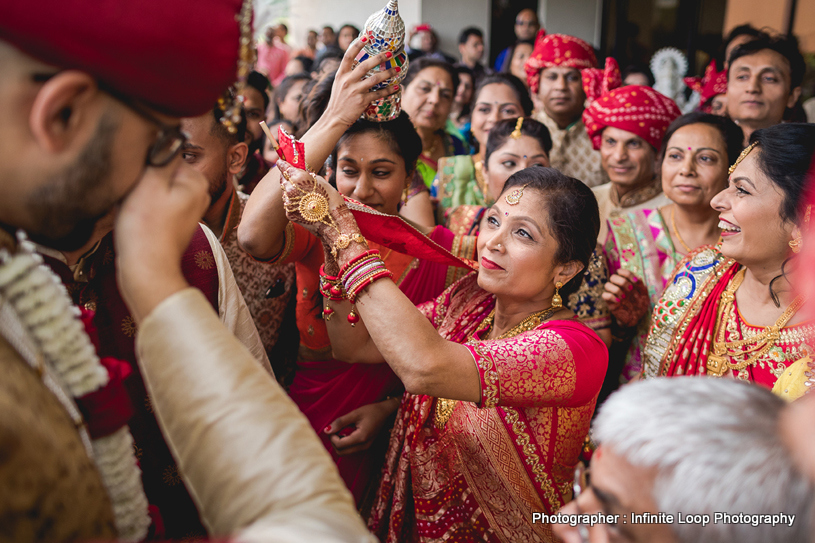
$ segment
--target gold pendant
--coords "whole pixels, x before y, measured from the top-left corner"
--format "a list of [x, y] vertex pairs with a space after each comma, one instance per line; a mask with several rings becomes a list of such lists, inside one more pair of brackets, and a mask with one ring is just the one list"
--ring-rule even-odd
[[710, 375], [720, 377], [724, 374], [727, 368], [726, 357], [710, 354], [707, 359], [706, 366], [707, 374]]
[[459, 401], [443, 398], [436, 398], [434, 422], [438, 429], [442, 430], [450, 418], [458, 402]]

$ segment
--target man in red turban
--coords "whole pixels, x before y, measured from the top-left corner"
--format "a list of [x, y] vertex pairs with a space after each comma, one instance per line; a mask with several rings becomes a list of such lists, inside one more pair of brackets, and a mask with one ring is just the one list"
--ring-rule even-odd
[[[84, 246], [99, 219], [116, 207], [116, 259], [120, 289], [133, 317], [122, 324], [123, 333], [133, 335], [149, 398], [149, 409], [155, 413], [180, 469], [166, 476], [189, 484], [209, 532], [221, 537], [252, 529], [257, 540], [364, 541], [370, 537], [330, 459], [297, 408], [240, 343], [222, 325], [203, 293], [189, 287], [181, 269], [181, 257], [210, 201], [205, 178], [178, 157], [186, 138], [180, 130], [179, 118], [204, 114], [237, 75], [246, 74], [251, 63], [251, 1], [231, 0], [102, 2], [91, 0], [0, 1], [0, 251], [0, 489], [3, 538], [15, 541], [142, 540], [150, 523], [126, 417], [129, 408], [119, 402], [126, 374], [115, 361], [100, 360], [65, 290], [43, 266], [25, 236], [64, 252]], [[373, 100], [389, 91], [370, 94]]]
[[711, 61], [707, 67], [703, 78], [695, 77], [684, 77], [685, 84], [700, 95], [700, 102], [699, 109], [704, 112], [722, 116], [727, 115], [727, 70], [717, 71], [715, 59]]
[[610, 179], [609, 184], [594, 188], [600, 209], [601, 227], [600, 240], [604, 239], [607, 231], [606, 220], [623, 212], [655, 208], [669, 204], [670, 200], [662, 193], [661, 185], [656, 174], [657, 160], [663, 137], [668, 127], [681, 113], [675, 102], [650, 87], [634, 85], [619, 87], [620, 76], [616, 61], [608, 58], [605, 71], [595, 70], [583, 72], [584, 87], [589, 98], [593, 100], [583, 113], [583, 121], [594, 148], [600, 151], [602, 166]]
[[586, 97], [582, 88], [581, 71], [596, 67], [597, 62], [593, 47], [579, 38], [562, 34], [547, 34], [542, 29], [537, 36], [533, 51], [525, 66], [530, 92], [536, 104], [536, 111], [533, 117], [549, 129], [554, 144], [549, 158], [552, 167], [593, 187], [609, 181], [602, 171], [599, 154], [593, 150], [581, 118]]

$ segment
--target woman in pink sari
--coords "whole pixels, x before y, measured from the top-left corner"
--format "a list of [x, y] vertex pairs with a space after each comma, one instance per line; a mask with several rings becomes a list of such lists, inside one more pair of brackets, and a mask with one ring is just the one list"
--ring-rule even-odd
[[598, 205], [589, 187], [550, 168], [531, 168], [512, 175], [498, 201], [491, 207], [477, 241], [480, 269], [457, 282], [439, 297], [417, 308], [387, 277], [388, 272], [377, 251], [371, 251], [339, 194], [317, 177], [282, 164], [285, 207], [290, 218], [314, 231], [326, 247], [326, 262], [321, 275], [326, 306], [334, 316], [327, 324], [334, 352], [350, 362], [373, 364], [387, 362], [407, 388], [390, 442], [385, 470], [370, 521], [371, 528], [385, 541], [555, 541], [548, 523], [533, 520], [533, 513], [553, 513], [571, 498], [572, 477], [606, 370], [608, 353], [601, 339], [562, 305], [562, 298], [577, 289], [596, 242], [599, 225]]

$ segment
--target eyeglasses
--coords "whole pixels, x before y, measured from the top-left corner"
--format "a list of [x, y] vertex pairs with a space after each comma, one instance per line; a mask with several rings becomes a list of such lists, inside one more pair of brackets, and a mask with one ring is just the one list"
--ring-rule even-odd
[[[106, 85], [102, 82], [98, 82], [98, 87], [141, 117], [157, 126], [159, 130], [155, 141], [148, 151], [145, 164], [152, 167], [163, 167], [170, 163], [181, 151], [188, 138], [181, 130], [180, 125], [172, 126], [164, 123], [153, 115], [145, 108], [125, 95]], [[56, 73], [47, 74], [35, 73], [31, 78], [37, 83], [43, 83], [54, 77]]]
[[[578, 518], [582, 516], [582, 512], [577, 501], [582, 492], [590, 487], [590, 476], [589, 469], [581, 462], [579, 462], [574, 472], [573, 491], [573, 499], [577, 512]], [[579, 535], [581, 539], [581, 543], [589, 543], [589, 531], [587, 526], [583, 523], [578, 522], [576, 526]]]
[[532, 27], [538, 25], [534, 21], [528, 20], [515, 19], [515, 25], [518, 26], [527, 26]]

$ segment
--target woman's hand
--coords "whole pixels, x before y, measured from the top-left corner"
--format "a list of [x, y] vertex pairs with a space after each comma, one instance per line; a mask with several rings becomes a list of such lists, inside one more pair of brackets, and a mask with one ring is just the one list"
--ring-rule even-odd
[[370, 90], [383, 82], [396, 76], [402, 68], [396, 67], [383, 71], [377, 72], [369, 78], [363, 79], [368, 72], [389, 59], [394, 55], [390, 52], [381, 53], [368, 59], [354, 67], [355, 59], [364, 46], [363, 38], [358, 38], [348, 48], [336, 73], [331, 95], [323, 117], [336, 119], [341, 122], [347, 127], [351, 125], [357, 120], [372, 101], [391, 95], [399, 90], [399, 85], [391, 86], [374, 91]]
[[[392, 398], [381, 402], [365, 405], [335, 420], [323, 431], [327, 434], [331, 434], [330, 440], [338, 455], [343, 456], [366, 450], [371, 447], [390, 415], [394, 413], [399, 406], [399, 398]], [[348, 434], [347, 429], [352, 429]]]
[[605, 291], [602, 296], [619, 325], [626, 328], [636, 326], [649, 310], [650, 304], [648, 292], [643, 282], [628, 270], [621, 269], [610, 277], [604, 287]]
[[294, 167], [286, 161], [281, 159], [276, 164], [281, 173], [280, 181], [283, 192], [283, 200], [286, 213], [288, 219], [301, 225], [325, 241], [332, 233], [336, 236], [340, 234], [331, 226], [333, 217], [337, 215], [339, 210], [346, 207], [343, 198], [336, 189], [319, 176]]

